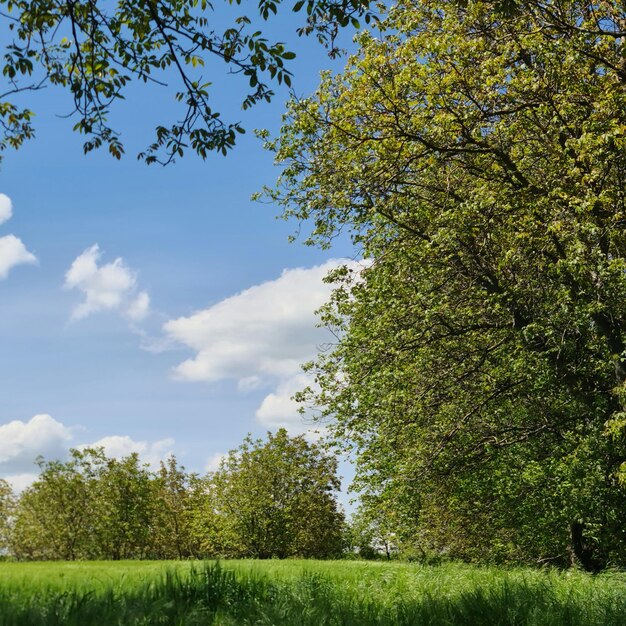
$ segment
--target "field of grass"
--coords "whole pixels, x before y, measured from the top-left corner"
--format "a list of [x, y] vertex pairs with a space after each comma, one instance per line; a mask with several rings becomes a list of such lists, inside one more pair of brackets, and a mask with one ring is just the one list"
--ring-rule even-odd
[[0, 563], [0, 626], [179, 625], [239, 626], [244, 625], [345, 626], [464, 625], [626, 626], [626, 574], [605, 574], [593, 577], [577, 572], [565, 572], [471, 567], [457, 564], [429, 566], [402, 563], [293, 561], [232, 561], [217, 563], [161, 562], [28, 563]]

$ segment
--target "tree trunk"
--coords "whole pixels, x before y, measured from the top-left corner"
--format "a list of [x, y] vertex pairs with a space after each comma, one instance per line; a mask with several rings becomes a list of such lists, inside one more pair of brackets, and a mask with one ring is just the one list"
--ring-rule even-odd
[[596, 573], [600, 571], [606, 567], [606, 561], [594, 548], [592, 542], [584, 536], [585, 524], [580, 522], [574, 522], [570, 524], [570, 536], [571, 542], [570, 544], [572, 560], [572, 565], [579, 565], [586, 571]]

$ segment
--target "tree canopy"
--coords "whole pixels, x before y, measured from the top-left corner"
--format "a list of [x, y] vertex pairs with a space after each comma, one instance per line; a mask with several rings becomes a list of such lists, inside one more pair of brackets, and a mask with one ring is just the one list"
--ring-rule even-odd
[[358, 451], [359, 485], [382, 505], [402, 511], [400, 529], [421, 545], [469, 558], [516, 559], [565, 563], [573, 559], [590, 569], [625, 560], [624, 470], [626, 458], [624, 406], [626, 318], [625, 160], [626, 154], [626, 15], [620, 3], [592, 3], [575, 0], [503, 4], [475, 1], [452, 3], [430, 0], [418, 3], [399, 1], [383, 24], [384, 35], [360, 34], [360, 49], [341, 76], [326, 76], [314, 97], [292, 102], [280, 138], [269, 144], [285, 171], [270, 197], [284, 205], [286, 216], [313, 223], [309, 242], [328, 247], [336, 233], [346, 230], [371, 265], [358, 276], [346, 270], [334, 273], [338, 289], [323, 315], [324, 323], [341, 333], [334, 351], [321, 355], [313, 367], [322, 391], [312, 395], [328, 419], [338, 442]]
[[173, 456], [161, 463], [158, 471], [151, 471], [134, 453], [120, 459], [108, 458], [101, 448], [73, 450], [68, 461], [39, 459], [41, 472], [35, 482], [15, 497], [6, 482], [0, 480], [0, 549], [15, 558], [25, 560], [58, 559], [71, 560], [88, 559], [205, 558], [228, 557], [284, 558], [292, 556], [326, 558], [340, 554], [343, 546], [343, 513], [336, 500], [339, 481], [336, 475], [336, 460], [326, 455], [318, 445], [308, 443], [303, 437], [291, 437], [282, 429], [265, 441], [246, 438], [239, 448], [230, 452], [218, 470], [203, 477], [186, 472]]
[[285, 428], [281, 428], [275, 434], [269, 433], [266, 442], [248, 437], [239, 448], [231, 452], [221, 463], [220, 468], [208, 477], [208, 502], [212, 515], [209, 519], [222, 520], [213, 526], [215, 532], [210, 540], [214, 543], [207, 551], [226, 557], [247, 558], [273, 558], [302, 557], [325, 558], [340, 555], [342, 547], [343, 513], [336, 502], [336, 493], [341, 486], [336, 475], [337, 463], [335, 458], [327, 456], [319, 446], [307, 442], [302, 436], [290, 438]]
[[[268, 40], [258, 26], [282, 9], [280, 0], [260, 0], [257, 15], [239, 14], [230, 24], [208, 0], [152, 0], [145, 2], [90, 0], [0, 0], [3, 40], [2, 85], [0, 89], [0, 150], [18, 146], [34, 136], [33, 112], [22, 95], [51, 85], [67, 89], [73, 98], [75, 130], [85, 135], [85, 152], [104, 146], [118, 159], [124, 151], [121, 132], [110, 123], [110, 114], [115, 104], [122, 100], [132, 81], [162, 85], [174, 82], [173, 95], [180, 104], [180, 117], [172, 122], [165, 121], [157, 126], [154, 141], [139, 156], [147, 162], [170, 162], [190, 148], [204, 158], [212, 149], [226, 154], [244, 129], [238, 119], [225, 119], [210, 103], [210, 88], [216, 72], [215, 61], [225, 64], [231, 73], [242, 74], [248, 89], [241, 100], [244, 109], [272, 98], [274, 84], [292, 84], [288, 63], [296, 55], [281, 42]], [[351, 23], [358, 25], [357, 18], [362, 17], [369, 22], [372, 17], [367, 0], [299, 0], [288, 7], [306, 15], [298, 34], [313, 34], [334, 53], [338, 29]], [[232, 0], [226, 4], [241, 5], [240, 0]]]
[[4, 480], [0, 479], [0, 552], [6, 552], [8, 548], [11, 520], [13, 509], [15, 503], [12, 491], [8, 483]]

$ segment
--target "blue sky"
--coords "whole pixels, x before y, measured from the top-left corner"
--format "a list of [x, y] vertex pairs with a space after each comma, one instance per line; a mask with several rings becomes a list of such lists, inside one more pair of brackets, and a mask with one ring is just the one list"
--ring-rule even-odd
[[[215, 77], [214, 102], [233, 119], [241, 119], [248, 131], [228, 158], [212, 154], [205, 162], [190, 154], [170, 167], [147, 166], [133, 157], [152, 140], [151, 127], [175, 115], [172, 90], [134, 89], [114, 113], [127, 147], [127, 156], [118, 162], [102, 151], [83, 156], [80, 137], [70, 131], [73, 121], [59, 117], [72, 109], [68, 94], [49, 89], [29, 97], [29, 106], [36, 111], [37, 137], [16, 152], [5, 152], [0, 173], [0, 251], [0, 278], [5, 246], [5, 265], [17, 262], [0, 282], [0, 379], [4, 388], [0, 405], [0, 473], [19, 487], [31, 480], [35, 455], [62, 456], [70, 446], [104, 442], [112, 455], [137, 450], [151, 463], [172, 451], [189, 470], [202, 471], [221, 454], [238, 445], [247, 432], [259, 435], [284, 423], [295, 432], [302, 428], [287, 398], [303, 382], [296, 363], [309, 358], [326, 336], [314, 327], [312, 311], [328, 294], [319, 279], [334, 261], [354, 254], [347, 241], [341, 241], [327, 253], [287, 240], [297, 225], [277, 220], [278, 208], [250, 201], [251, 194], [275, 180], [279, 172], [251, 131], [255, 128], [277, 129], [288, 92], [280, 90], [271, 105], [259, 105], [245, 115], [238, 108], [243, 84], [235, 77]], [[316, 42], [285, 35], [295, 27], [291, 17], [270, 27], [283, 33], [299, 56], [293, 64], [295, 90], [303, 95], [315, 89], [321, 68], [340, 69]], [[2, 221], [2, 210], [11, 200], [12, 216]], [[24, 249], [15, 251], [17, 237]]]

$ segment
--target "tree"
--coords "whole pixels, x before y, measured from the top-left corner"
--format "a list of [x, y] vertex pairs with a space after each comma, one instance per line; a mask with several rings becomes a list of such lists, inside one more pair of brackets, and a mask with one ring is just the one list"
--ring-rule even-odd
[[356, 512], [351, 516], [349, 532], [352, 549], [362, 558], [369, 559], [384, 556], [387, 560], [400, 552], [399, 537], [397, 533], [399, 526], [395, 519], [396, 511], [386, 509], [387, 502], [382, 502], [377, 499], [366, 498], [360, 505]]
[[623, 37], [626, 14], [619, 3], [590, 4], [582, 1], [505, 3], [470, 2], [448, 3], [437, 0], [424, 3], [399, 2], [391, 11], [380, 39], [363, 32], [359, 51], [341, 77], [326, 76], [315, 97], [292, 103], [279, 141], [269, 143], [285, 171], [271, 197], [285, 206], [285, 216], [314, 223], [310, 241], [327, 247], [338, 232], [346, 229], [371, 265], [357, 277], [344, 268], [331, 276], [338, 288], [322, 319], [342, 336], [333, 352], [320, 356], [314, 368], [322, 391], [313, 399], [329, 419], [336, 438], [359, 452], [358, 487], [414, 512], [413, 533], [427, 546], [469, 558], [508, 558], [566, 563], [572, 558], [589, 570], [626, 560], [624, 508], [626, 339], [626, 255], [624, 185], [626, 170], [626, 50]]
[[217, 471], [209, 475], [207, 480], [208, 512], [213, 530], [210, 538], [214, 545], [207, 546], [207, 551], [213, 555], [229, 557], [273, 558], [300, 557], [326, 558], [340, 554], [343, 515], [334, 496], [340, 485], [336, 473], [336, 460], [325, 455], [319, 446], [308, 443], [302, 436], [290, 438], [284, 428], [273, 434], [269, 432], [267, 441], [253, 440], [249, 435], [239, 448], [230, 452]]
[[6, 554], [9, 547], [9, 539], [11, 523], [15, 505], [15, 498], [10, 485], [4, 480], [0, 478], [0, 554]]
[[[291, 85], [291, 75], [286, 63], [296, 56], [280, 42], [270, 42], [247, 15], [241, 15], [225, 27], [220, 26], [220, 18], [211, 19], [213, 5], [206, 0], [151, 0], [147, 2], [120, 2], [113, 5], [102, 0], [53, 0], [43, 3], [37, 0], [0, 0], [0, 15], [5, 23], [3, 33], [5, 40], [2, 71], [5, 84], [0, 89], [0, 121], [3, 131], [0, 148], [17, 147], [34, 135], [33, 112], [22, 104], [21, 92], [37, 91], [48, 85], [61, 87], [70, 91], [74, 104], [75, 130], [85, 135], [84, 148], [86, 152], [104, 145], [114, 157], [119, 159], [124, 151], [120, 133], [109, 123], [109, 114], [133, 81], [163, 85], [175, 80], [179, 85], [174, 94], [181, 105], [181, 117], [173, 123], [157, 126], [155, 140], [140, 157], [149, 162], [169, 162], [190, 148], [203, 157], [211, 150], [227, 152], [244, 129], [238, 121], [225, 121], [209, 102], [210, 79], [202, 75], [207, 63], [211, 76], [216, 70], [215, 65], [224, 62], [231, 73], [242, 74], [250, 89], [241, 102], [244, 109], [273, 97], [272, 83]], [[315, 33], [335, 53], [334, 42], [338, 29], [351, 23], [358, 25], [357, 17], [371, 18], [367, 0], [300, 0], [293, 5], [293, 11], [306, 10], [306, 22], [299, 30], [300, 34]], [[263, 0], [258, 4], [259, 20], [264, 21], [279, 11], [280, 0]]]
[[154, 498], [153, 477], [147, 466], [141, 462], [137, 453], [133, 453], [121, 459], [107, 458], [101, 448], [87, 449], [83, 452], [89, 464], [88, 472], [94, 477], [93, 486], [93, 505], [95, 510], [92, 535], [93, 549], [98, 558], [115, 560], [137, 558], [146, 558], [150, 553], [156, 502]]
[[161, 462], [160, 467], [153, 481], [153, 509], [151, 550], [156, 558], [180, 559], [198, 556], [199, 550], [193, 529], [194, 508], [197, 504], [196, 492], [197, 476], [193, 474], [188, 474], [184, 471], [184, 467], [178, 465], [176, 458], [172, 455], [165, 462]]
[[79, 453], [75, 453], [69, 462], [38, 460], [41, 472], [36, 481], [22, 493], [14, 509], [14, 515], [9, 534], [11, 551], [18, 559], [54, 559], [73, 560], [85, 558], [91, 537], [94, 511], [88, 482], [79, 469]]
[[10, 550], [17, 559], [60, 559], [64, 560], [141, 558], [149, 555], [152, 538], [155, 503], [151, 473], [139, 461], [137, 454], [132, 454], [119, 460], [107, 458], [102, 448], [71, 450], [69, 461], [39, 461], [41, 472], [35, 482], [22, 493], [14, 507], [9, 529]]

